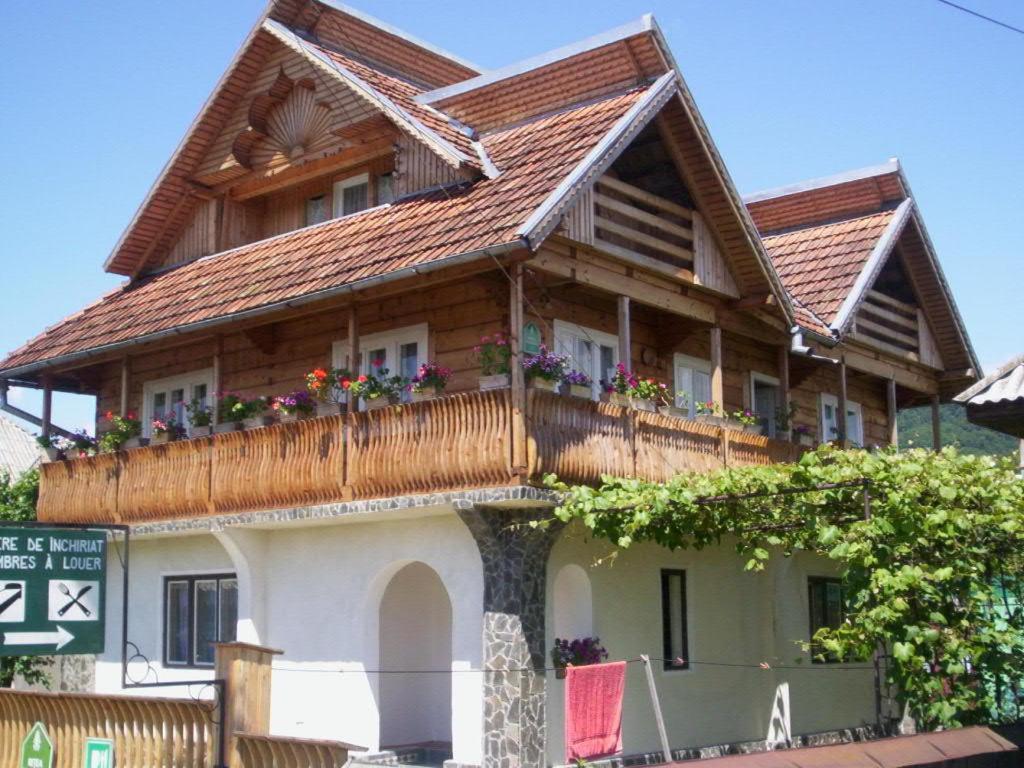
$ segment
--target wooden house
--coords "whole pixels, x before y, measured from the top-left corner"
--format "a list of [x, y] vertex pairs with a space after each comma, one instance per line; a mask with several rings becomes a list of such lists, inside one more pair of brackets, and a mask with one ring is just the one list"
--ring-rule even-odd
[[[408, 377], [432, 360], [453, 372], [441, 397], [374, 409], [347, 397], [344, 412], [239, 431], [215, 412], [213, 433], [44, 465], [39, 518], [57, 522], [130, 524], [133, 531], [129, 637], [162, 682], [212, 676], [212, 641], [237, 639], [284, 649], [273, 668], [272, 732], [364, 744], [368, 761], [413, 744], [466, 765], [531, 766], [562, 762], [562, 683], [546, 665], [555, 638], [598, 635], [614, 658], [665, 657], [656, 675], [674, 747], [843, 729], [874, 719], [871, 675], [764, 671], [757, 662], [802, 655], [795, 644], [827, 620], [836, 587], [826, 565], [795, 556], [756, 578], [744, 576], [728, 546], [695, 554], [633, 548], [613, 568], [590, 566], [604, 550], [572, 530], [541, 533], [520, 524], [549, 514], [556, 499], [541, 482], [546, 473], [588, 484], [609, 473], [665, 480], [678, 472], [794, 460], [805, 448], [787, 434], [798, 425], [813, 440], [882, 447], [894, 441], [898, 407], [946, 400], [974, 380], [977, 363], [903, 173], [895, 163], [741, 199], [655, 20], [648, 17], [525, 62], [487, 72], [380, 22], [328, 0], [276, 0], [257, 22], [105, 263], [125, 283], [0, 361], [0, 377], [10, 385], [95, 395], [99, 432], [111, 428], [106, 414], [138, 413], [144, 427], [229, 391], [250, 399], [304, 389], [306, 373], [331, 366], [370, 376], [383, 367]], [[599, 387], [619, 365], [667, 384], [672, 407], [653, 413], [603, 399]], [[574, 394], [528, 386], [521, 362], [544, 344], [592, 383]], [[625, 750], [632, 755], [659, 748], [643, 680], [631, 672], [624, 714]], [[504, 387], [482, 388], [478, 346], [498, 333], [506, 340], [511, 372]], [[95, 689], [120, 691], [120, 628], [110, 623], [107, 652], [96, 660]], [[753, 411], [756, 429], [692, 418], [708, 400], [729, 412]], [[112, 577], [108, 606], [121, 604]]]

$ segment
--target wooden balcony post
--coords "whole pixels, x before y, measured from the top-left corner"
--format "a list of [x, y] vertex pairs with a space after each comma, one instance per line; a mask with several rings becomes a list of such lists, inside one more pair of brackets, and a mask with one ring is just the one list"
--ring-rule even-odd
[[512, 472], [522, 477], [527, 471], [526, 397], [524, 376], [521, 359], [521, 337], [523, 321], [523, 269], [521, 263], [517, 262], [511, 266], [510, 304], [509, 319], [510, 329], [509, 338], [511, 377], [512, 445]]
[[931, 413], [933, 444], [933, 449], [938, 452], [942, 447], [942, 440], [940, 414], [940, 398], [938, 394], [931, 396]]
[[214, 345], [213, 362], [212, 366], [213, 370], [212, 378], [214, 391], [213, 396], [213, 401], [211, 407], [211, 424], [216, 425], [219, 423], [219, 409], [217, 406], [217, 402], [222, 393], [222, 360], [223, 342], [221, 336], [217, 336]]
[[224, 698], [221, 704], [220, 727], [224, 729], [228, 751], [228, 767], [233, 768], [241, 766], [235, 737], [236, 732], [257, 735], [269, 735], [271, 688], [271, 669], [273, 656], [283, 653], [281, 651], [245, 643], [233, 642], [215, 644], [215, 678], [224, 682]]
[[[358, 374], [361, 362], [361, 352], [359, 342], [359, 322], [357, 306], [353, 304], [349, 309], [348, 318], [348, 358], [345, 364], [351, 373]], [[356, 412], [358, 408], [357, 398], [349, 397], [346, 410], [351, 414]]]
[[631, 357], [631, 332], [630, 309], [630, 301], [629, 297], [620, 295], [618, 298], [618, 349], [619, 361], [625, 366], [627, 370], [632, 370]]
[[889, 378], [886, 383], [887, 420], [888, 432], [888, 437], [890, 445], [898, 447], [898, 416], [896, 382], [895, 379]]
[[[790, 409], [790, 378], [788, 346], [783, 345], [778, 348], [778, 374], [780, 385], [780, 397], [781, 401], [779, 405], [785, 415], [786, 422], [790, 431], [792, 428]], [[751, 396], [752, 404], [754, 399], [752, 391]], [[774, 413], [769, 418], [775, 418]]]
[[845, 446], [847, 438], [847, 372], [845, 360], [845, 356], [841, 356], [838, 368], [839, 379], [837, 411], [836, 416], [837, 436], [841, 445]]
[[721, 407], [725, 409], [724, 396], [723, 363], [722, 342], [722, 328], [716, 325], [711, 328], [710, 335], [711, 399]]
[[120, 415], [124, 416], [128, 413], [129, 407], [130, 360], [129, 356], [125, 356], [122, 360], [121, 370], [120, 391]]
[[52, 423], [52, 396], [53, 392], [52, 385], [52, 378], [48, 375], [42, 376], [43, 392], [41, 424], [41, 434], [44, 438], [50, 436]]

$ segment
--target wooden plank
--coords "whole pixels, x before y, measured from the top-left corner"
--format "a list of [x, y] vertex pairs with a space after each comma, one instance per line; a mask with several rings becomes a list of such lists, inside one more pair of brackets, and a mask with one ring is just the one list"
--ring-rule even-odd
[[[345, 362], [347, 367], [351, 373], [356, 374], [360, 371], [361, 359], [358, 305], [353, 305], [349, 308], [347, 325], [348, 345], [348, 356]], [[356, 413], [358, 409], [358, 400], [354, 397], [350, 397], [347, 404], [347, 409], [350, 414]]]
[[[900, 342], [907, 345], [908, 349], [906, 351], [916, 352], [918, 348], [918, 338], [872, 321], [862, 315], [858, 315], [855, 324], [856, 330], [862, 330], [867, 335], [873, 336], [877, 334], [890, 339], [887, 343]], [[899, 346], [897, 343], [893, 346]]]
[[840, 357], [838, 369], [838, 398], [836, 418], [836, 422], [839, 440], [844, 445], [848, 439], [847, 428], [847, 372], [845, 355]]
[[866, 298], [874, 303], [879, 304], [887, 305], [896, 310], [916, 318], [917, 307], [889, 296], [876, 290], [872, 289], [867, 292]]
[[850, 334], [851, 338], [888, 353], [900, 359], [911, 362], [919, 363], [919, 356], [914, 352], [909, 351], [897, 345], [888, 343], [880, 339], [855, 331]]
[[898, 416], [896, 382], [894, 378], [891, 378], [886, 381], [886, 396], [888, 437], [890, 445], [894, 446], [898, 446]]
[[621, 201], [599, 193], [594, 193], [594, 201], [596, 205], [609, 209], [635, 220], [660, 229], [665, 232], [686, 240], [693, 240], [694, 233], [692, 228], [684, 227]]
[[651, 257], [621, 246], [595, 236], [593, 246], [627, 263], [635, 263], [654, 271], [668, 275], [676, 280], [689, 283], [694, 283], [694, 272], [690, 269], [685, 268], [659, 261]]
[[121, 370], [119, 410], [119, 415], [126, 416], [129, 409], [129, 405], [128, 401], [129, 395], [130, 371], [130, 358], [126, 355], [121, 362]]
[[631, 334], [630, 311], [630, 300], [628, 296], [619, 295], [618, 300], [618, 332], [619, 360], [628, 370], [632, 370], [631, 353]]
[[837, 360], [842, 353], [850, 369], [885, 379], [894, 378], [899, 385], [920, 393], [931, 394], [938, 391], [938, 384], [935, 379], [910, 368], [910, 364], [881, 357], [869, 342], [860, 347], [845, 345], [845, 350], [841, 353], [837, 350], [826, 348], [819, 349], [818, 354]]
[[41, 420], [41, 436], [45, 438], [51, 436], [52, 418], [52, 401], [53, 389], [52, 378], [48, 375], [42, 376], [43, 394]]
[[722, 347], [722, 328], [715, 324], [710, 330], [710, 353], [711, 375], [711, 392], [712, 400], [721, 407], [725, 408], [724, 397], [723, 360]]
[[595, 228], [615, 234], [632, 241], [662, 252], [668, 255], [687, 262], [693, 263], [693, 251], [602, 217], [595, 216]]
[[874, 303], [870, 301], [865, 301], [861, 306], [861, 312], [866, 311], [884, 321], [899, 325], [916, 334], [918, 328], [918, 324], [915, 314], [915, 319], [908, 318], [904, 315], [886, 308], [884, 305]]
[[523, 276], [523, 267], [521, 263], [512, 264], [509, 299], [510, 303], [509, 311], [510, 325], [509, 339], [511, 376], [512, 450], [511, 462], [513, 471], [524, 479], [528, 470], [526, 421], [526, 397], [524, 375], [522, 364], [521, 339], [524, 311]]
[[940, 406], [940, 396], [937, 394], [933, 394], [930, 401], [933, 444], [933, 451], [940, 451], [942, 447], [942, 440]]
[[632, 185], [606, 175], [597, 180], [597, 186], [603, 186], [656, 208], [680, 217], [686, 220], [690, 220], [692, 216], [691, 210]]

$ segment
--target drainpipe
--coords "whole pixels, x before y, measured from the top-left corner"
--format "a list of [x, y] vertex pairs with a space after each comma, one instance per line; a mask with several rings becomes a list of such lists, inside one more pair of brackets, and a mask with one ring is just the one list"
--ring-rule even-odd
[[790, 329], [791, 338], [790, 351], [794, 354], [809, 358], [815, 360], [835, 365], [840, 361], [814, 352], [813, 348], [805, 344], [803, 338], [803, 333], [797, 325]]

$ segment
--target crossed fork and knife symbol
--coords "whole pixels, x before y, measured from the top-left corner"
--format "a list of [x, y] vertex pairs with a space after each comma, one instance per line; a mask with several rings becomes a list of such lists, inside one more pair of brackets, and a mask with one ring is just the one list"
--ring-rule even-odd
[[93, 589], [92, 585], [83, 586], [75, 595], [71, 595], [71, 591], [66, 584], [60, 583], [57, 588], [65, 597], [69, 598], [69, 602], [57, 611], [57, 615], [63, 617], [72, 607], [77, 606], [86, 617], [91, 616], [91, 610], [85, 605], [80, 600]]

